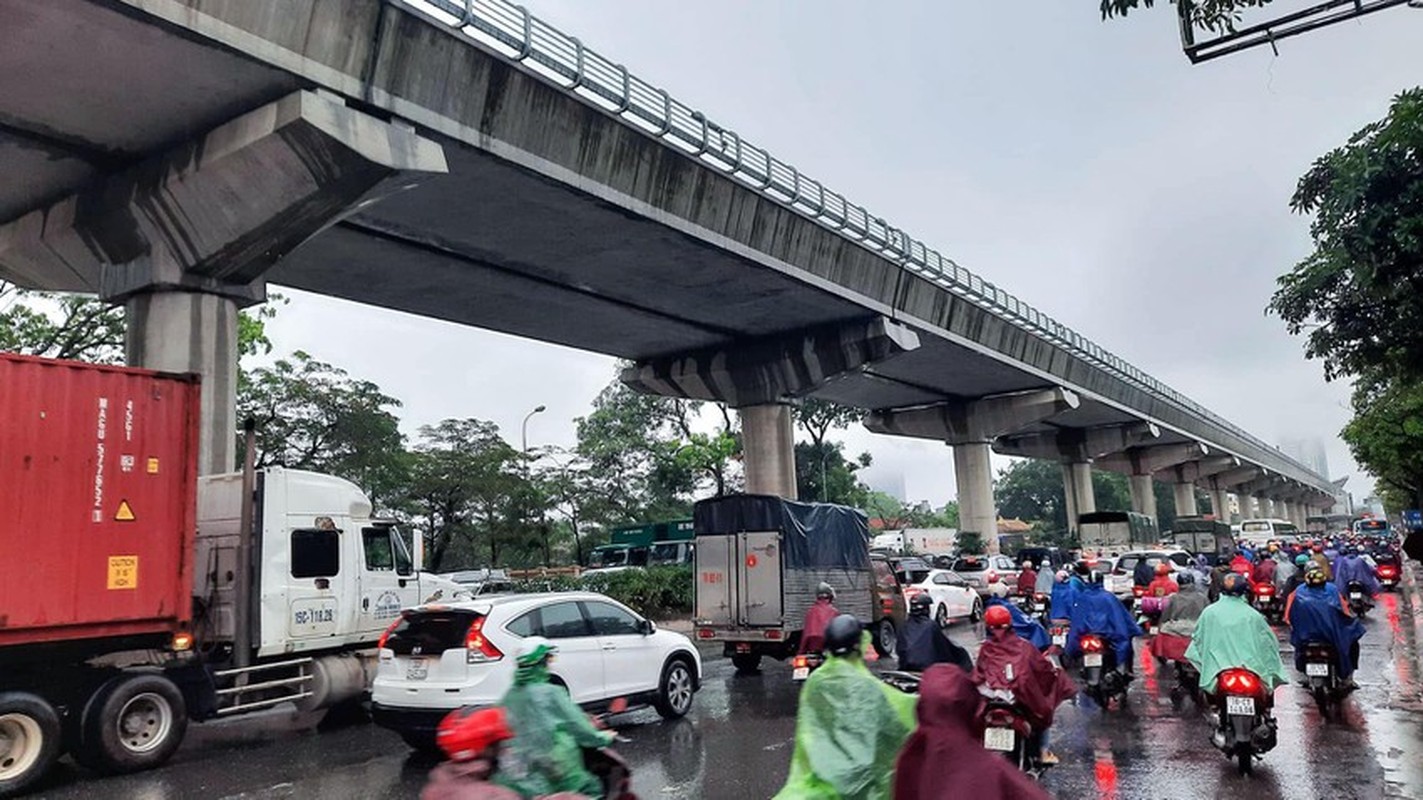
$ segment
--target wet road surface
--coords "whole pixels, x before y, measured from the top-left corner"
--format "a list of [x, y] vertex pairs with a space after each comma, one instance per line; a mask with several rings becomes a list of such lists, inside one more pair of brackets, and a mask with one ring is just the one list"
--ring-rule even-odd
[[[1056, 797], [1116, 799], [1198, 797], [1291, 798], [1423, 798], [1423, 704], [1417, 672], [1415, 623], [1401, 595], [1387, 594], [1367, 619], [1358, 683], [1342, 722], [1323, 724], [1306, 692], [1294, 685], [1276, 692], [1279, 744], [1245, 779], [1209, 744], [1210, 725], [1189, 705], [1175, 713], [1168, 699], [1173, 677], [1158, 674], [1150, 658], [1140, 665], [1127, 708], [1104, 714], [1086, 698], [1060, 708], [1051, 741], [1063, 764], [1048, 772], [1043, 783]], [[394, 734], [369, 724], [324, 725], [317, 731], [313, 718], [276, 713], [192, 727], [181, 751], [162, 769], [137, 775], [101, 779], [64, 760], [34, 796], [61, 799], [121, 797], [139, 800], [254, 798], [414, 798], [433, 763], [412, 754]], [[783, 782], [791, 754], [796, 696], [785, 665], [768, 661], [761, 675], [735, 676], [727, 660], [708, 654], [704, 687], [688, 719], [666, 724], [648, 710], [625, 715], [615, 721], [626, 742], [617, 746], [634, 767], [634, 790], [644, 798], [758, 798], [771, 796]], [[950, 630], [956, 640], [975, 647], [981, 631], [961, 622]], [[1286, 667], [1293, 665], [1285, 631], [1280, 631]]]

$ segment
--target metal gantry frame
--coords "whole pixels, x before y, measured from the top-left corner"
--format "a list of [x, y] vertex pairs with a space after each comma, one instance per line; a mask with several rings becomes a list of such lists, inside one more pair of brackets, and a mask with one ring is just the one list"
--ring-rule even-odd
[[1241, 29], [1213, 35], [1207, 39], [1198, 41], [1195, 28], [1189, 19], [1194, 3], [1190, 0], [1180, 0], [1177, 5], [1183, 51], [1192, 63], [1199, 63], [1254, 47], [1269, 45], [1278, 56], [1277, 43], [1281, 40], [1406, 3], [1418, 7], [1418, 0], [1330, 0]]
[[[853, 239], [968, 302], [988, 310], [1123, 381], [1195, 415], [1301, 471], [1302, 475], [1328, 482], [1298, 462], [1038, 310], [973, 273], [795, 168], [674, 98], [668, 92], [630, 74], [626, 67], [605, 57], [531, 14], [526, 7], [506, 0], [400, 0], [408, 6], [431, 14], [487, 49], [522, 66], [550, 83], [704, 162], [781, 205]], [[1396, 4], [1405, 0], [1373, 0], [1373, 4]]]

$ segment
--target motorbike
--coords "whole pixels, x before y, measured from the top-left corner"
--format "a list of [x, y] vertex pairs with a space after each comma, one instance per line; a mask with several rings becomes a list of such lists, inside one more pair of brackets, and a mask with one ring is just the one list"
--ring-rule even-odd
[[1347, 691], [1338, 673], [1338, 655], [1335, 648], [1329, 642], [1311, 641], [1305, 644], [1304, 651], [1305, 681], [1322, 717], [1327, 720], [1335, 718], [1338, 714]]
[[1170, 691], [1170, 697], [1174, 710], [1180, 711], [1187, 697], [1191, 698], [1198, 710], [1205, 707], [1206, 701], [1200, 686], [1200, 675], [1198, 670], [1189, 660], [1173, 661], [1176, 678], [1176, 683]]
[[797, 654], [792, 660], [792, 680], [797, 683], [801, 683], [808, 679], [809, 675], [824, 664], [824, 656], [819, 653]]
[[1155, 629], [1164, 610], [1165, 598], [1146, 595], [1142, 595], [1135, 600], [1138, 624], [1146, 634], [1151, 634]]
[[918, 694], [922, 675], [918, 673], [902, 671], [885, 671], [878, 674], [879, 679], [886, 684], [907, 694]]
[[1247, 669], [1238, 667], [1222, 671], [1217, 677], [1217, 692], [1214, 698], [1218, 722], [1216, 731], [1212, 734], [1212, 744], [1222, 751], [1226, 757], [1234, 759], [1241, 775], [1252, 773], [1254, 760], [1274, 748], [1277, 742], [1276, 725], [1267, 704], [1268, 692], [1258, 675]]
[[[612, 800], [636, 800], [636, 795], [632, 792], [630, 767], [622, 756], [611, 748], [583, 748], [582, 755], [585, 768], [599, 780], [603, 789], [602, 797]], [[478, 765], [467, 777], [457, 779], [461, 785], [461, 791], [479, 792], [478, 787], [492, 783], [495, 767], [485, 759], [477, 759], [474, 763]]]
[[1394, 590], [1398, 585], [1400, 578], [1399, 566], [1393, 563], [1385, 562], [1378, 565], [1377, 570], [1377, 576], [1380, 584], [1383, 590], [1390, 591]]
[[1362, 583], [1358, 581], [1350, 581], [1347, 586], [1347, 597], [1351, 611], [1358, 617], [1361, 617], [1373, 606]]
[[1098, 635], [1089, 633], [1081, 636], [1080, 647], [1082, 652], [1081, 675], [1085, 693], [1095, 701], [1105, 713], [1112, 698], [1119, 697], [1121, 703], [1125, 703], [1129, 679], [1117, 667], [1115, 649], [1109, 641]]
[[1283, 617], [1283, 604], [1276, 591], [1275, 586], [1271, 583], [1263, 581], [1252, 585], [1251, 602], [1255, 609], [1268, 619], [1273, 624], [1279, 624]]
[[1036, 779], [1046, 767], [1041, 761], [1041, 737], [1035, 733], [1022, 710], [1016, 703], [1006, 698], [989, 699], [981, 714], [981, 722], [984, 732], [984, 748], [1000, 753], [1021, 771]]

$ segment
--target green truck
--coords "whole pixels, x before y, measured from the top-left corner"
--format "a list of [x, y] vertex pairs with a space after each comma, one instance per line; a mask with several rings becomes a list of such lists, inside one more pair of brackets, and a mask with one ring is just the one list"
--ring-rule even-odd
[[589, 571], [609, 571], [637, 567], [689, 564], [693, 561], [694, 542], [693, 523], [691, 518], [671, 521], [618, 527], [613, 530], [608, 544], [595, 548], [590, 555]]

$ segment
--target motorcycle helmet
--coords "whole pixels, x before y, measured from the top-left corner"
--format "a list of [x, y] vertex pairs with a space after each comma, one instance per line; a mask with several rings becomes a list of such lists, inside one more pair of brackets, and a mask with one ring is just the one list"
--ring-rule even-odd
[[1301, 553], [1295, 557], [1295, 564], [1300, 567], [1304, 567], [1310, 560], [1309, 556], [1303, 553]]
[[1327, 582], [1327, 578], [1322, 568], [1316, 565], [1305, 572], [1305, 581], [1307, 585], [1314, 587], [1322, 586]]
[[1025, 560], [1022, 564], [1022, 570], [1030, 570], [1035, 568], [1031, 560]]
[[558, 648], [544, 637], [534, 636], [525, 640], [516, 658], [516, 664], [520, 667], [533, 667], [545, 662], [551, 662]]
[[928, 616], [932, 604], [932, 600], [928, 594], [920, 592], [913, 597], [910, 601], [910, 613], [917, 616]]
[[1222, 580], [1221, 588], [1223, 593], [1231, 596], [1240, 597], [1245, 595], [1250, 590], [1250, 581], [1242, 575], [1237, 573], [1229, 573]]
[[492, 744], [512, 738], [513, 734], [508, 725], [503, 707], [477, 708], [467, 706], [456, 709], [445, 716], [437, 728], [436, 741], [441, 750], [453, 761], [468, 761], [477, 757]]
[[1154, 571], [1157, 576], [1165, 576], [1171, 573], [1170, 567], [1164, 562], [1156, 564]]
[[999, 605], [992, 605], [985, 610], [983, 618], [985, 626], [988, 629], [1012, 627], [1012, 619], [1011, 614], [1006, 607]]
[[1190, 571], [1183, 571], [1176, 575], [1176, 582], [1182, 587], [1194, 585], [1196, 581], [1194, 573]]
[[830, 621], [827, 625], [824, 632], [825, 645], [828, 652], [837, 656], [842, 656], [858, 651], [861, 645], [862, 626], [858, 619], [850, 614], [841, 614]]
[[817, 599], [827, 599], [833, 602], [836, 598], [836, 593], [834, 588], [826, 582], [820, 582], [817, 587], [816, 592]]

